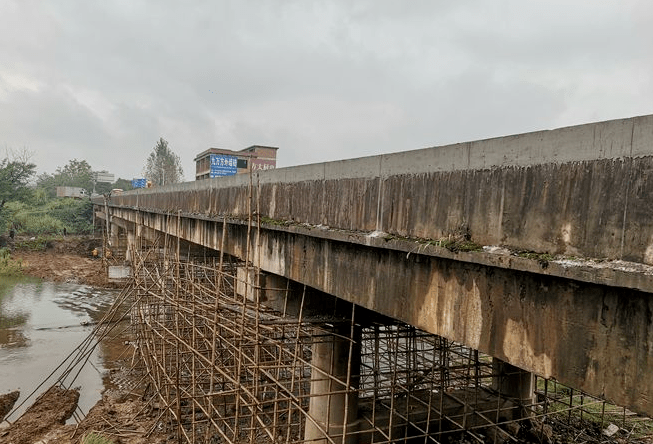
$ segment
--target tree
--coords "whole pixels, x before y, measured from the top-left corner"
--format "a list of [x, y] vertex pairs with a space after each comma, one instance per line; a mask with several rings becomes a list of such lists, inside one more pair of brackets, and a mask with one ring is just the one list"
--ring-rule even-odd
[[37, 176], [36, 180], [37, 192], [41, 193], [42, 192], [46, 194], [46, 198], [54, 198], [56, 195], [56, 189], [55, 180], [54, 176], [47, 173], [42, 173]]
[[68, 164], [63, 167], [58, 167], [54, 175], [56, 186], [64, 186], [79, 187], [85, 189], [89, 194], [93, 189], [93, 173], [90, 164], [85, 160], [71, 159]]
[[132, 181], [126, 179], [118, 178], [113, 185], [113, 188], [123, 189], [125, 191], [133, 189], [132, 186]]
[[0, 163], [0, 211], [4, 206], [6, 202], [13, 200], [21, 200], [26, 198], [31, 195], [31, 191], [28, 187], [28, 183], [35, 173], [36, 165], [30, 162], [31, 154], [24, 150], [20, 152], [11, 152], [11, 158], [7, 155]]
[[83, 188], [90, 194], [93, 189], [93, 178], [92, 169], [89, 163], [85, 160], [72, 159], [64, 167], [58, 167], [53, 175], [45, 173], [38, 176], [37, 181], [37, 187], [45, 189], [50, 197], [56, 196], [56, 187], [61, 186], [66, 186]]
[[119, 178], [113, 183], [102, 183], [98, 182], [96, 186], [96, 193], [101, 194], [105, 194], [109, 193], [113, 189], [121, 189], [125, 191], [131, 190], [132, 188], [131, 184], [131, 180], [121, 179], [123, 178]]
[[56, 199], [49, 202], [46, 207], [48, 215], [62, 222], [63, 226], [67, 229], [68, 233], [75, 234], [81, 234], [90, 233], [92, 230], [93, 205], [91, 201], [86, 199], [76, 199], [66, 198], [64, 199]]
[[146, 178], [156, 185], [162, 185], [177, 183], [183, 181], [183, 172], [179, 156], [170, 149], [166, 140], [160, 138], [147, 159], [145, 168], [143, 172]]

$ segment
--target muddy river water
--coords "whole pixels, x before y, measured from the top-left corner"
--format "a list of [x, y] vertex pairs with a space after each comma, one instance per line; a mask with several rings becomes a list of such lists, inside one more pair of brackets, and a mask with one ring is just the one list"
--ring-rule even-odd
[[[97, 289], [79, 284], [55, 283], [26, 278], [15, 278], [0, 276], [0, 395], [17, 389], [22, 392], [18, 404], [51, 374], [50, 373], [92, 332], [93, 325], [111, 305], [118, 294], [116, 290]], [[84, 413], [100, 399], [106, 367], [102, 347], [98, 347], [73, 384], [74, 387], [81, 387], [79, 406]], [[56, 377], [41, 387], [41, 392], [54, 383]], [[30, 405], [35, 399], [31, 399], [21, 410]], [[15, 413], [9, 420], [18, 418]]]

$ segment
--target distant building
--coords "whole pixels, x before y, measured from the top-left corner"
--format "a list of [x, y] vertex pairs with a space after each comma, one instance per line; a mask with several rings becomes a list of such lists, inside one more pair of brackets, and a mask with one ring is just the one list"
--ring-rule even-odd
[[196, 163], [196, 180], [200, 180], [224, 176], [246, 173], [252, 171], [272, 169], [276, 168], [276, 157], [278, 148], [258, 145], [254, 145], [239, 151], [216, 148], [210, 148], [197, 155], [194, 160]]
[[108, 171], [104, 170], [102, 171], [96, 171], [92, 172], [92, 177], [94, 182], [112, 183], [115, 182], [115, 178], [114, 174], [108, 172]]

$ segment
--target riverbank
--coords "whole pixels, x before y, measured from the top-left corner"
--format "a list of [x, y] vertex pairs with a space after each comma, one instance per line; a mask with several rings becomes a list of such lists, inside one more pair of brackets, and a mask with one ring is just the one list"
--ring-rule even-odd
[[110, 283], [107, 278], [107, 274], [100, 259], [93, 259], [75, 254], [60, 252], [54, 250], [38, 251], [30, 251], [20, 250], [12, 253], [12, 258], [21, 262], [21, 269], [24, 274], [50, 281], [75, 283], [104, 288], [118, 288], [116, 284]]
[[[0, 442], [48, 444], [53, 443], [76, 444], [85, 442], [83, 437], [92, 433], [106, 437], [108, 441], [92, 441], [94, 442], [142, 444], [167, 442], [167, 436], [160, 433], [160, 411], [153, 408], [144, 394], [146, 382], [138, 370], [131, 369], [135, 360], [128, 320], [123, 320], [98, 345], [106, 369], [103, 373], [104, 388], [101, 398], [77, 424], [64, 424], [75, 409], [79, 395], [75, 390], [65, 391], [54, 388], [39, 398], [29, 400], [30, 408], [12, 424], [5, 422], [0, 425]], [[102, 244], [100, 238], [69, 236], [36, 243], [36, 239], [15, 239], [8, 245], [12, 259], [19, 262], [23, 274], [48, 281], [73, 283], [98, 288], [118, 288], [118, 285], [109, 282], [101, 259], [93, 259], [92, 250]], [[19, 404], [35, 387], [23, 387]], [[55, 411], [66, 413], [55, 415], [42, 414]], [[98, 320], [102, 317], [102, 312], [97, 312]]]
[[119, 285], [109, 282], [102, 260], [93, 256], [92, 250], [102, 246], [102, 239], [91, 236], [69, 236], [49, 239], [21, 238], [3, 240], [10, 251], [12, 259], [19, 262], [23, 274], [55, 282], [65, 282], [83, 284], [95, 287], [108, 288], [119, 288]]

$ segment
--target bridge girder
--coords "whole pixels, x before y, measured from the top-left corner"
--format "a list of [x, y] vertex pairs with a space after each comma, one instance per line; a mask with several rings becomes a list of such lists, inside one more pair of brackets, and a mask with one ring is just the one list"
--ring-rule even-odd
[[128, 208], [112, 207], [112, 219], [124, 225], [143, 226], [140, 232], [161, 232], [215, 250], [219, 249], [223, 226], [227, 229], [225, 253], [244, 259], [249, 245], [249, 259], [261, 270], [278, 275], [479, 350], [518, 367], [558, 381], [642, 413], [652, 415], [653, 382], [648, 376], [653, 365], [650, 347], [653, 342], [653, 299], [648, 291], [606, 284], [621, 279], [620, 283], [645, 287], [649, 281], [603, 276], [604, 283], [587, 282], [595, 278], [580, 270], [576, 279], [548, 274], [556, 270], [542, 270], [539, 262], [518, 258], [497, 258], [513, 261], [499, 266], [487, 258], [468, 262], [469, 255], [483, 256], [483, 253], [448, 253], [444, 249], [420, 248], [411, 242], [397, 240], [389, 241], [336, 233], [331, 236], [328, 230], [291, 226], [264, 225], [258, 233], [255, 226], [248, 239], [248, 224], [240, 220], [200, 219], [192, 215], [138, 211]]

